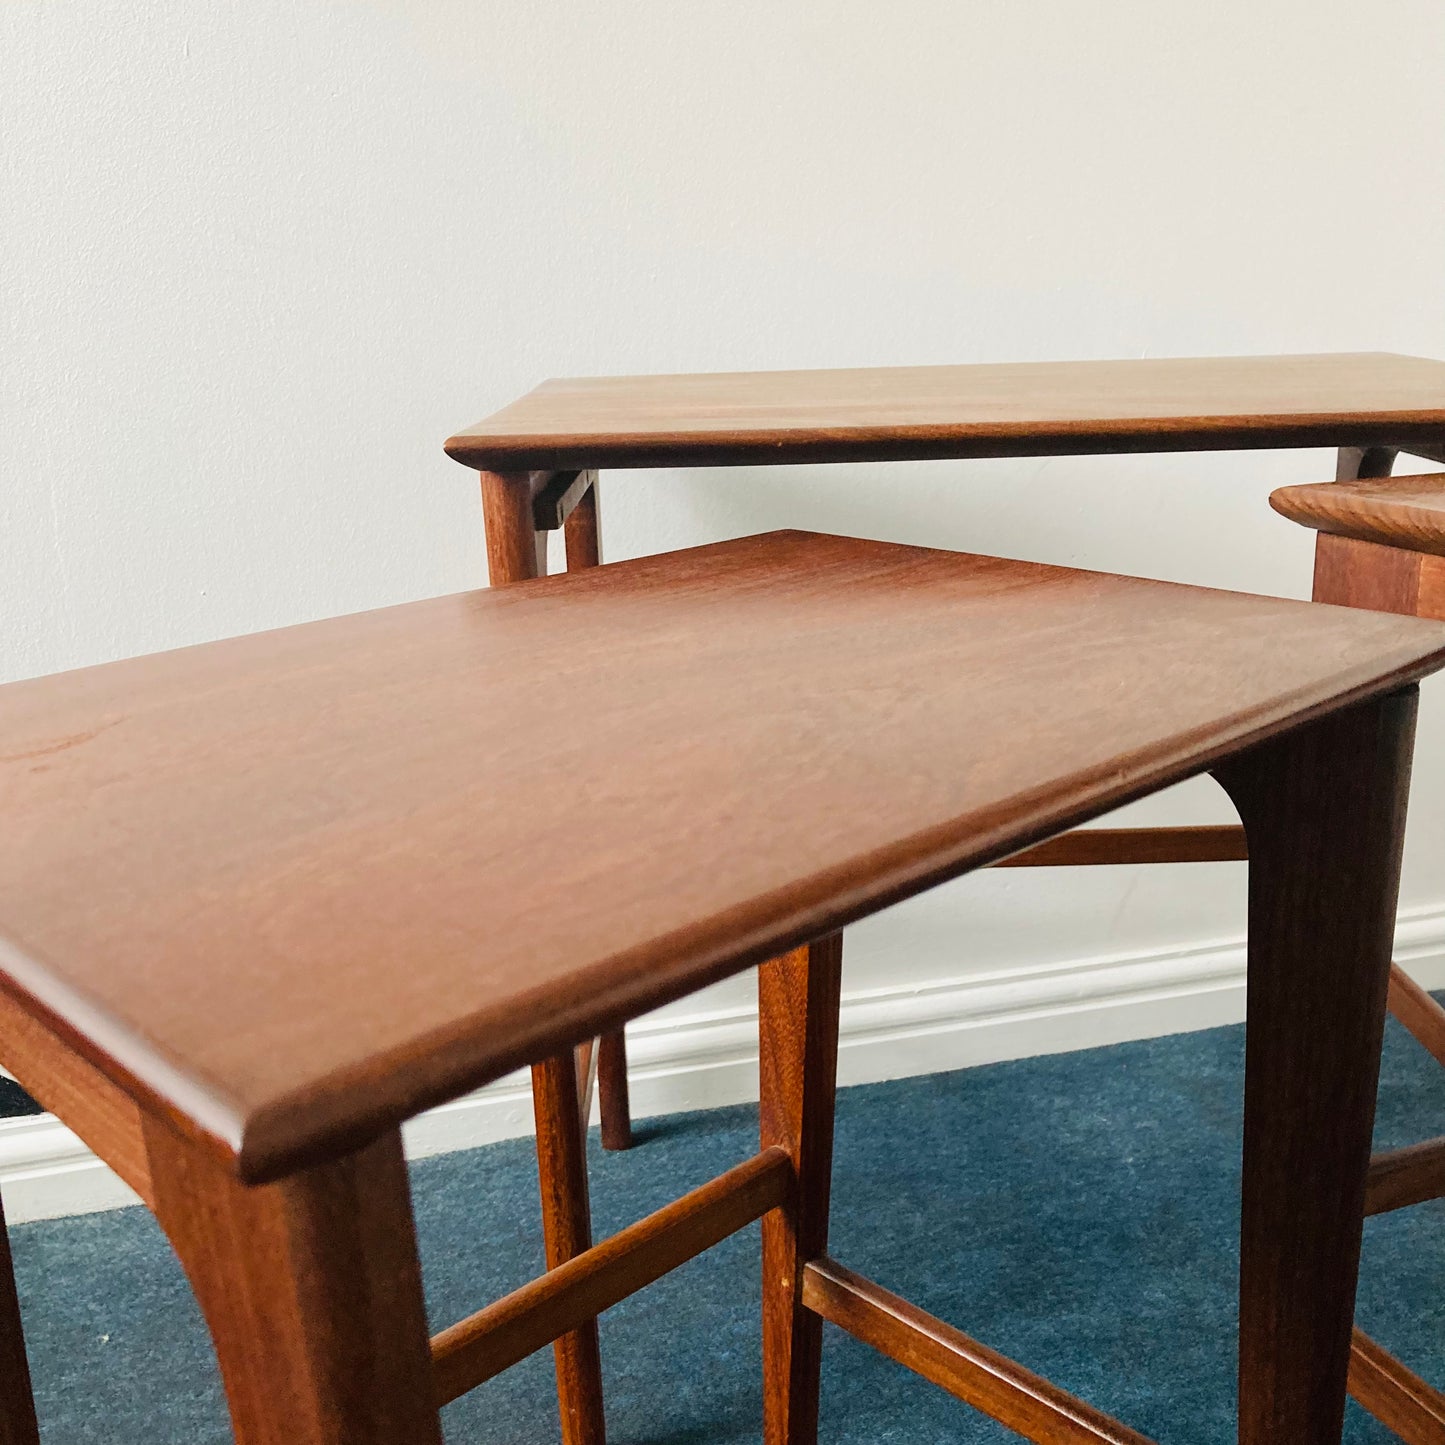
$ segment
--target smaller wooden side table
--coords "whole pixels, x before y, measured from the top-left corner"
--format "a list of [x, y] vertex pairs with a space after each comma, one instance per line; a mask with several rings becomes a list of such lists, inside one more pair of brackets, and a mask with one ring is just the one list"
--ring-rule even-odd
[[[806, 1445], [815, 1437], [822, 1320], [841, 1325], [1033, 1440], [1137, 1442], [1143, 1438], [826, 1256], [842, 926], [1192, 774], [1211, 769], [1238, 804], [1250, 836], [1249, 1000], [1241, 1247], [1240, 1438], [1244, 1445], [1329, 1445], [1340, 1433], [1417, 679], [1445, 664], [1445, 628], [1425, 621], [860, 541], [782, 532], [504, 589], [463, 594], [0, 687], [0, 1061], [122, 1175], [155, 1212], [187, 1270], [211, 1329], [240, 1445], [440, 1445], [438, 1406], [550, 1341], [594, 1337], [597, 1313], [753, 1219], [763, 1217], [765, 1436], [770, 1445]], [[429, 1340], [399, 1128], [404, 1119], [528, 1062], [565, 1059], [580, 1041], [752, 964], [760, 964], [761, 1148], [752, 1159]], [[0, 1299], [0, 1372], [6, 1445], [34, 1445], [14, 1293]], [[589, 1424], [564, 1398], [564, 1435]]]

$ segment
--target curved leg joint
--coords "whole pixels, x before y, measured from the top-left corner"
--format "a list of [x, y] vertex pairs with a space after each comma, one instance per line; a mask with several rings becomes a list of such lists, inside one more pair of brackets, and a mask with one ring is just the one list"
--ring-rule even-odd
[[264, 1186], [243, 1186], [198, 1147], [156, 1122], [145, 1126], [158, 1217], [194, 1286], [216, 1348], [238, 1445], [442, 1445], [433, 1393], [431, 1359], [405, 1164], [398, 1130], [348, 1157]]

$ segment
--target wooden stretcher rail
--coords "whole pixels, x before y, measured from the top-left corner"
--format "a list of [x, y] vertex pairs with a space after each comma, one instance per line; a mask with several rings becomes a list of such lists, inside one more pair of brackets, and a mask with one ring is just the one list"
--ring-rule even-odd
[[1151, 1445], [1147, 1438], [883, 1288], [826, 1258], [809, 1263], [804, 1270], [803, 1301], [807, 1308], [1009, 1428], [1042, 1445]]
[[599, 1042], [594, 1039], [577, 1045], [575, 1050], [579, 1111], [582, 1129], [587, 1130], [597, 1077], [599, 1051]]
[[794, 1185], [791, 1157], [782, 1148], [770, 1148], [433, 1337], [432, 1350], [436, 1403], [446, 1404], [611, 1307], [786, 1201]]
[[596, 472], [589, 470], [555, 472], [535, 495], [532, 504], [534, 526], [539, 531], [552, 531], [563, 527], [569, 515], [596, 480]]
[[1391, 968], [1389, 991], [1389, 1007], [1391, 1012], [1422, 1046], [1445, 1066], [1445, 1009], [1424, 989], [1397, 965]]
[[1445, 1196], [1445, 1135], [1417, 1144], [1375, 1154], [1371, 1159], [1367, 1179], [1365, 1213], [1371, 1215], [1388, 1212]]
[[1389, 1429], [1413, 1445], [1445, 1445], [1445, 1397], [1357, 1328], [1353, 1332], [1349, 1372], [1349, 1391], [1354, 1398]]
[[1071, 866], [1189, 862], [1236, 861], [1248, 858], [1244, 830], [1238, 825], [1195, 826], [1115, 829], [1076, 829], [1022, 851], [993, 866], [1004, 867]]
[[1403, 445], [1398, 449], [1408, 455], [1423, 458], [1438, 463], [1445, 463], [1445, 444], [1434, 444], [1427, 442], [1411, 442]]

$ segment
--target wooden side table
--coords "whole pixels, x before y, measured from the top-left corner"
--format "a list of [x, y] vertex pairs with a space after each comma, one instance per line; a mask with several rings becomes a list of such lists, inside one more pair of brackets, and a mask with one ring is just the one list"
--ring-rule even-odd
[[[1339, 448], [1339, 477], [1382, 475], [1400, 450], [1445, 462], [1445, 362], [1385, 354], [1330, 355], [957, 366], [552, 380], [447, 442], [448, 454], [480, 472], [491, 582], [496, 586], [545, 574], [547, 533], [564, 529], [568, 571], [599, 562], [598, 471], [612, 469], [1304, 447]], [[549, 1260], [565, 1259], [590, 1243], [584, 1153], [571, 1118], [570, 1099], [579, 1089], [586, 1104], [590, 1050], [573, 1062], [557, 1059], [533, 1077]], [[1011, 867], [1237, 860], [1246, 855], [1239, 827], [1101, 828], [1051, 840], [1044, 848], [1009, 859]], [[602, 1039], [597, 1064], [604, 1145], [624, 1148], [630, 1137], [624, 1040], [617, 1033]], [[563, 1394], [595, 1394], [601, 1377], [594, 1342], [583, 1339], [561, 1374]], [[599, 1445], [600, 1426], [570, 1444]]]
[[[585, 378], [549, 381], [446, 442], [448, 455], [481, 473], [489, 571], [494, 586], [545, 573], [547, 533], [564, 529], [568, 570], [595, 565], [599, 558], [598, 472], [613, 469], [1325, 447], [1338, 449], [1337, 480], [1387, 475], [1401, 452], [1445, 463], [1445, 362], [1384, 352], [1253, 357], [1068, 362]], [[1239, 828], [1153, 828], [1093, 830], [1014, 864], [1215, 861], [1244, 858]], [[625, 1137], [626, 1084], [609, 1060], [609, 1093], [616, 1098], [616, 1138]]]
[[[438, 1407], [757, 1217], [764, 1218], [764, 1390], [768, 1445], [808, 1445], [815, 1433], [821, 1322], [828, 1317], [1036, 1441], [1141, 1441], [1142, 1437], [826, 1257], [841, 928], [849, 922], [1208, 768], [1236, 799], [1252, 842], [1241, 1286], [1242, 1445], [1325, 1445], [1339, 1439], [1418, 677], [1445, 665], [1445, 627], [1424, 621], [861, 541], [779, 533], [517, 586], [448, 597], [0, 687], [0, 1060], [125, 1178], [156, 1213], [188, 1271], [213, 1336], [240, 1445], [439, 1445]], [[761, 962], [762, 1148], [753, 1158], [428, 1341], [399, 1128], [404, 1119], [530, 1061], [571, 1058], [573, 1046], [640, 1013]], [[23, 1368], [18, 1315], [0, 1298], [0, 1361]], [[23, 1408], [6, 1408], [6, 1445], [35, 1445]]]

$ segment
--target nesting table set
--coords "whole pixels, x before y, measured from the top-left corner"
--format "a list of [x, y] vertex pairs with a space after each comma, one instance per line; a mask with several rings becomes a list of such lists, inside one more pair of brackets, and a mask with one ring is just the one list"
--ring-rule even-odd
[[[1323, 532], [1316, 586], [1351, 606], [1327, 607], [925, 549], [786, 531], [597, 568], [600, 468], [1332, 445], [1350, 476], [1382, 476], [1397, 450], [1445, 458], [1445, 363], [1365, 356], [766, 374], [550, 383], [447, 445], [481, 474], [492, 582], [513, 584], [0, 687], [0, 1061], [135, 1187], [170, 1236], [207, 1318], [241, 1445], [437, 1445], [441, 1405], [553, 1342], [566, 1445], [601, 1445], [604, 1417], [595, 1318], [608, 1307], [755, 1219], [763, 1220], [763, 1436], [768, 1445], [816, 1439], [822, 1323], [830, 1320], [1034, 1441], [1124, 1443], [1144, 1437], [828, 1256], [827, 1240], [842, 929], [877, 910], [983, 865], [1244, 856], [1238, 830], [1087, 830], [1075, 826], [1189, 776], [1211, 771], [1239, 807], [1250, 862], [1248, 1007], [1241, 1245], [1239, 1438], [1246, 1445], [1318, 1445], [1341, 1437], [1362, 1219], [1384, 1186], [1422, 1198], [1431, 1161], [1372, 1167], [1370, 1137], [1390, 959], [1417, 680], [1445, 665], [1445, 628], [1435, 621], [1430, 486], [1406, 504], [1414, 543], [1379, 534], [1391, 501], [1277, 502]], [[640, 1013], [757, 964], [762, 1088], [758, 1153], [599, 1245], [590, 1238], [583, 1139], [594, 1068], [608, 1143], [628, 1140], [623, 1024]], [[402, 1121], [526, 1063], [533, 1067], [548, 1271], [429, 1338], [400, 1135]], [[37, 1440], [15, 1289], [0, 1273], [0, 1445]], [[564, 528], [570, 574], [544, 578], [546, 533]]]

